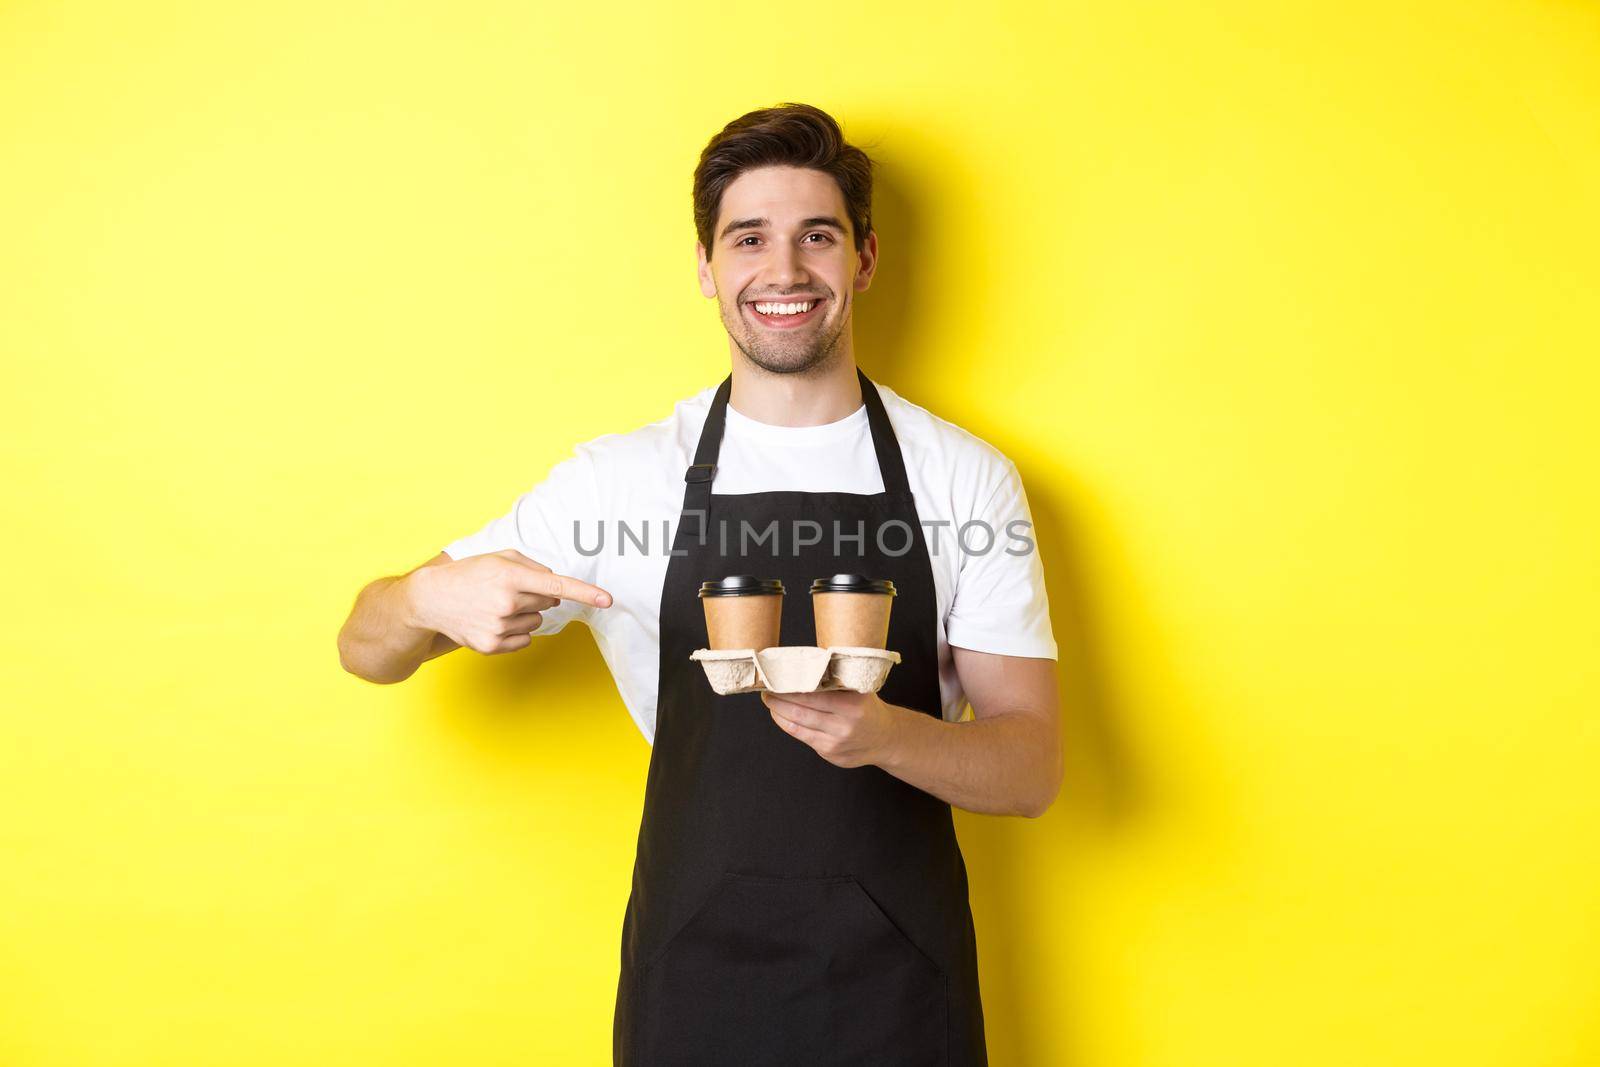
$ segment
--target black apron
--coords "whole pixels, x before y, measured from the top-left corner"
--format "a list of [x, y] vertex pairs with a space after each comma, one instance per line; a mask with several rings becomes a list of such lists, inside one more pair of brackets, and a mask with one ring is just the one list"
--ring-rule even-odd
[[901, 654], [879, 695], [884, 701], [933, 716], [941, 715], [933, 573], [899, 447], [874, 384], [857, 370], [885, 492], [875, 494], [785, 491], [722, 495], [711, 492], [732, 378], [720, 383], [700, 436], [661, 594], [658, 716], [625, 925], [612, 1045], [618, 1067], [681, 1065], [981, 1065], [987, 1063], [967, 878], [948, 803], [873, 766], [838, 768], [777, 725], [757, 693], [718, 696], [690, 652], [708, 645], [699, 583], [739, 573], [782, 579], [781, 644], [815, 644], [809, 588], [813, 579], [844, 571], [893, 580], [895, 589], [887, 647]]

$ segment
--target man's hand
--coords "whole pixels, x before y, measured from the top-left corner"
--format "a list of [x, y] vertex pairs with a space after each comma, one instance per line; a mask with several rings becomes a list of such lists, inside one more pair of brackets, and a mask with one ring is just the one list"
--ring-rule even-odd
[[761, 697], [774, 721], [779, 727], [810, 746], [827, 761], [840, 767], [855, 767], [873, 763], [891, 747], [898, 714], [905, 711], [885, 703], [874, 693], [837, 690], [802, 693], [773, 693], [763, 690]]
[[1063, 773], [1055, 660], [982, 653], [953, 646], [959, 674], [974, 710], [971, 721], [947, 721], [940, 717], [885, 702], [876, 695], [843, 690], [809, 693], [761, 693], [775, 723], [833, 764], [849, 768], [870, 764], [953, 805], [972, 812], [1038, 817], [1049, 808], [1059, 790]]
[[610, 607], [612, 599], [607, 591], [576, 579], [557, 574], [512, 548], [419, 569], [408, 576], [408, 624], [443, 633], [458, 644], [488, 656], [513, 651], [529, 646], [532, 632], [542, 624], [542, 613], [564, 600], [575, 600], [600, 608]]

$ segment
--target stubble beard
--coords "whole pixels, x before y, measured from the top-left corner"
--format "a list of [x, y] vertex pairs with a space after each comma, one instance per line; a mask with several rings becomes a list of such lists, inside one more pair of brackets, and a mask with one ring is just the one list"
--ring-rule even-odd
[[734, 343], [751, 363], [765, 371], [775, 374], [803, 374], [813, 373], [831, 366], [838, 354], [839, 341], [842, 336], [849, 308], [843, 309], [831, 334], [818, 334], [810, 342], [797, 345], [776, 339], [768, 343], [759, 334], [759, 327], [747, 323], [743, 315], [743, 305], [736, 305], [734, 323], [725, 325]]

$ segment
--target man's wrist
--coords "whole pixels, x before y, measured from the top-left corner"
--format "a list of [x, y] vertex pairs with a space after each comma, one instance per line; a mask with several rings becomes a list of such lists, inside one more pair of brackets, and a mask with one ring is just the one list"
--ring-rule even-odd
[[432, 568], [423, 567], [399, 578], [389, 592], [394, 596], [398, 607], [400, 621], [405, 627], [421, 630], [436, 630], [429, 623], [427, 588], [429, 577], [426, 572]]
[[914, 746], [918, 727], [922, 725], [919, 721], [928, 717], [911, 709], [884, 702], [883, 706], [886, 724], [883, 738], [872, 762], [884, 770], [893, 773], [904, 766], [909, 750]]

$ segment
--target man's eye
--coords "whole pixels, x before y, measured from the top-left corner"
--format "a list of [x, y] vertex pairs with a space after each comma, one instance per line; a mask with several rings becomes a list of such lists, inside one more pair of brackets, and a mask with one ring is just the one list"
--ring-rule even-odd
[[[807, 235], [807, 237], [821, 237], [827, 242], [832, 242], [832, 236], [824, 232], [818, 231]], [[745, 242], [758, 239], [753, 235], [749, 235], [736, 242], [736, 247], [745, 245]]]

